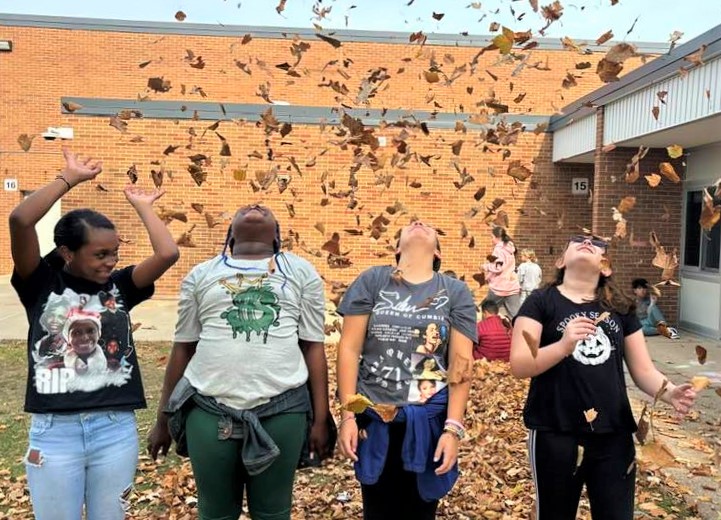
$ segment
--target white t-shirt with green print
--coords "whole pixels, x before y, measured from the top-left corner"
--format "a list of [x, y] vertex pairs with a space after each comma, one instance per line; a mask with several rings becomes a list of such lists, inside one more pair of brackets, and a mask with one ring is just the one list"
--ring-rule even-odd
[[274, 271], [270, 272], [270, 258], [259, 260], [242, 260], [219, 256], [195, 266], [182, 282], [175, 338], [176, 342], [197, 342], [196, 352], [183, 374], [200, 394], [213, 397], [220, 403], [239, 410], [249, 409], [265, 403], [275, 396], [306, 383], [308, 372], [298, 340], [324, 342], [324, 301], [323, 282], [313, 266], [307, 261], [291, 253], [282, 253], [274, 257]]

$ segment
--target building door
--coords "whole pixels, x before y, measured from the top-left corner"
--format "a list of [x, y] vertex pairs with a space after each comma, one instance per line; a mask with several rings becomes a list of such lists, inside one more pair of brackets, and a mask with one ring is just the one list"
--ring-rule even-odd
[[[56, 223], [61, 217], [61, 202], [59, 199], [50, 209], [46, 215], [36, 224], [36, 231], [38, 235], [41, 256], [44, 256], [55, 248], [53, 237], [54, 229]], [[29, 196], [32, 193], [26, 193], [25, 197]]]

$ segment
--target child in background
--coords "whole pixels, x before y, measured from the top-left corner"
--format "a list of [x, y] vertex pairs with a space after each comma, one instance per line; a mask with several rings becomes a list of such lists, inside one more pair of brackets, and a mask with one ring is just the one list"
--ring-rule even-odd
[[632, 281], [632, 289], [635, 296], [636, 304], [636, 314], [641, 324], [644, 336], [652, 336], [660, 334], [670, 339], [679, 339], [680, 335], [676, 329], [668, 325], [663, 314], [657, 305], [657, 300], [660, 293], [657, 288], [650, 285], [646, 279], [641, 278], [637, 278]]
[[521, 304], [529, 296], [531, 292], [539, 287], [542, 279], [542, 271], [540, 267], [537, 263], [537, 259], [534, 250], [530, 249], [525, 249], [521, 251], [521, 263], [517, 269], [518, 278], [521, 290], [520, 295]]
[[499, 307], [495, 302], [489, 301], [485, 301], [481, 303], [482, 316], [482, 320], [477, 323], [478, 343], [474, 344], [473, 355], [475, 359], [487, 358], [489, 361], [498, 360], [509, 361], [511, 338], [511, 330], [510, 323], [504, 320], [499, 314]]

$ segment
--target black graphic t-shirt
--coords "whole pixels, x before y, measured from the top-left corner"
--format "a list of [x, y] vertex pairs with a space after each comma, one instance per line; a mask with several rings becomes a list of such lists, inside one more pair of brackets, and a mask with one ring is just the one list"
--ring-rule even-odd
[[[627, 394], [623, 370], [625, 337], [639, 330], [641, 325], [634, 314], [623, 315], [612, 311], [609, 318], [599, 323], [596, 336], [578, 342], [572, 354], [550, 369], [532, 379], [524, 412], [525, 425], [531, 429], [576, 433], [634, 432], [636, 427]], [[584, 316], [596, 320], [604, 311], [598, 302], [578, 304], [563, 296], [556, 287], [548, 287], [533, 292], [524, 302], [516, 317], [525, 316], [542, 324], [541, 348], [559, 341], [569, 321], [577, 317]], [[584, 411], [594, 408], [598, 413], [597, 417], [591, 424], [585, 419]]]
[[474, 342], [477, 340], [475, 307], [471, 293], [465, 283], [438, 273], [429, 281], [419, 284], [412, 284], [403, 280], [395, 281], [391, 275], [393, 269], [390, 265], [366, 270], [351, 285], [345, 294], [338, 309], [340, 315], [355, 315], [370, 314], [358, 376], [357, 391], [377, 403], [399, 406], [424, 403], [433, 395], [447, 385], [448, 349], [451, 328], [455, 328]]
[[146, 406], [140, 371], [133, 342], [129, 311], [136, 305], [151, 297], [154, 291], [154, 285], [139, 289], [132, 282], [133, 266], [114, 271], [107, 283], [101, 284], [75, 277], [41, 260], [37, 269], [26, 279], [22, 279], [14, 272], [11, 281], [26, 311], [29, 323], [28, 346], [29, 373], [26, 392], [25, 411], [33, 413], [74, 413], [86, 410], [132, 410]]

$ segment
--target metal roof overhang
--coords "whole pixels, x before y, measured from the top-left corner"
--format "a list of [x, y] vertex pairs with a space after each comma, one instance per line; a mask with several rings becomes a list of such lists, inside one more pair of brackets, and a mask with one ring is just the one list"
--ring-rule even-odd
[[[619, 146], [639, 146], [664, 147], [670, 144], [678, 144], [687, 148], [701, 146], [721, 140], [721, 48], [721, 29], [720, 25], [622, 77], [619, 82], [608, 84], [564, 107], [562, 115], [553, 117], [549, 128], [554, 134], [554, 146], [575, 151], [574, 155], [554, 154], [554, 161], [569, 162], [593, 162], [594, 147], [588, 147], [589, 129], [582, 124], [601, 106], [605, 107], [603, 144], [614, 143]], [[704, 64], [693, 67], [683, 76], [678, 73], [681, 67], [688, 68], [691, 64], [683, 59], [703, 46], [706, 46], [703, 56]], [[665, 90], [669, 92], [664, 104], [660, 101], [655, 93]], [[584, 150], [573, 144], [570, 140], [587, 142]], [[659, 118], [654, 118], [651, 112], [654, 106], [659, 106]]]

